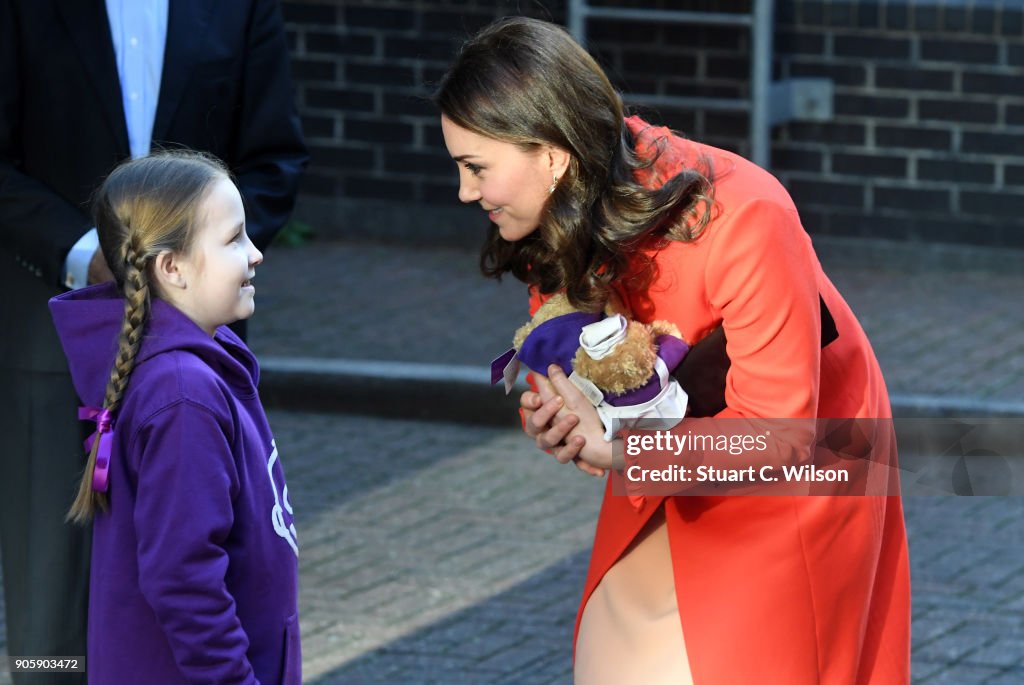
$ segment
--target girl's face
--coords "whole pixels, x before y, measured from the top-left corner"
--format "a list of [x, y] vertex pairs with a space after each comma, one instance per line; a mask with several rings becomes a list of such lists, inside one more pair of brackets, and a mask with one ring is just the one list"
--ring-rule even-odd
[[174, 289], [173, 303], [198, 325], [212, 336], [217, 327], [250, 317], [254, 311], [254, 288], [251, 282], [257, 265], [262, 262], [262, 255], [249, 239], [245, 230], [245, 216], [241, 198], [234, 184], [225, 177], [215, 183], [204, 198], [198, 211], [198, 224], [193, 244], [187, 255], [176, 257], [185, 288]]
[[501, 236], [508, 241], [518, 241], [528, 236], [537, 228], [555, 176], [563, 176], [570, 157], [567, 152], [551, 146], [544, 146], [535, 151], [525, 152], [516, 145], [479, 135], [456, 124], [442, 114], [441, 121], [442, 131], [447, 149], [458, 165], [460, 182], [459, 199], [465, 203], [477, 202], [498, 227]]

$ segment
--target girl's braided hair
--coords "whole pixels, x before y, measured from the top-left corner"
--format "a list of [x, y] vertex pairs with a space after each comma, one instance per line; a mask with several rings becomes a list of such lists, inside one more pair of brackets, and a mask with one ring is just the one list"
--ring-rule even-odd
[[[127, 389], [147, 324], [154, 286], [151, 282], [153, 259], [164, 250], [187, 255], [192, 243], [201, 202], [214, 183], [230, 176], [223, 164], [211, 156], [184, 150], [162, 152], [127, 162], [117, 167], [106, 179], [96, 193], [93, 204], [93, 215], [103, 255], [124, 297], [124, 316], [118, 340], [118, 348], [104, 394], [103, 409], [115, 414]], [[68, 520], [78, 523], [88, 523], [98, 509], [107, 509], [107, 495], [93, 490], [93, 479], [100, 442], [97, 436], [93, 443], [76, 498], [67, 515]]]

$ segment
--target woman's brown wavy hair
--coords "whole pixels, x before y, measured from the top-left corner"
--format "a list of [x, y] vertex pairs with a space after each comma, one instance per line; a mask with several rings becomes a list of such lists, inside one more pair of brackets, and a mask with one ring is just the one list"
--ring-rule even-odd
[[529, 153], [549, 144], [570, 152], [570, 165], [545, 206], [538, 229], [520, 241], [504, 241], [493, 222], [481, 254], [481, 268], [486, 276], [498, 278], [507, 271], [546, 294], [564, 290], [575, 307], [596, 311], [606, 302], [610, 285], [623, 276], [630, 257], [656, 237], [686, 241], [698, 236], [709, 220], [712, 197], [710, 170], [686, 169], [657, 189], [644, 187], [635, 181], [635, 172], [650, 167], [658, 158], [639, 159], [624, 120], [623, 101], [595, 60], [561, 27], [534, 19], [513, 16], [493, 23], [464, 44], [433, 97], [442, 114], [459, 126], [483, 136], [514, 144]]

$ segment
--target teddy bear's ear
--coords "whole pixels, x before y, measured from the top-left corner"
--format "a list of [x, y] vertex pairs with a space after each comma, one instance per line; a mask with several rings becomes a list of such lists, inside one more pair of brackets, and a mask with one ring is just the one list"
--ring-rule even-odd
[[521, 349], [523, 343], [528, 335], [536, 327], [532, 319], [517, 329], [513, 337], [512, 347], [518, 351]]
[[[578, 311], [577, 307], [572, 306], [567, 296], [563, 293], [557, 293], [547, 300], [542, 308], [545, 312], [544, 320], [551, 319], [565, 314], [574, 313]], [[542, 313], [539, 309], [537, 314]]]
[[618, 295], [618, 294], [613, 291], [609, 291], [608, 297], [604, 309], [605, 314], [609, 316], [620, 314], [627, 318], [632, 318], [629, 309]]
[[677, 326], [670, 322], [663, 320], [657, 320], [650, 323], [650, 328], [653, 336], [656, 337], [660, 335], [670, 335], [690, 344], [683, 337]]
[[513, 336], [513, 348], [519, 350], [527, 336], [538, 326], [543, 323], [559, 316], [577, 311], [569, 302], [567, 296], [563, 293], [557, 293], [545, 301], [534, 314], [530, 321], [519, 328]]

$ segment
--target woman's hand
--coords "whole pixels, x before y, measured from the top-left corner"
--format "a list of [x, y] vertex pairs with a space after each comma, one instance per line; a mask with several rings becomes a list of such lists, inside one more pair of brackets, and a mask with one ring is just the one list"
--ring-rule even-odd
[[96, 284], [114, 280], [114, 276], [107, 263], [101, 249], [97, 248], [94, 253], [90, 261], [87, 272], [87, 281], [88, 285]]
[[[534, 373], [534, 378], [541, 393], [529, 391], [523, 393], [519, 401], [524, 417], [524, 430], [535, 442], [538, 448], [549, 452], [561, 463], [573, 462], [581, 471], [599, 477], [605, 474], [605, 469], [594, 467], [579, 457], [586, 443], [586, 438], [582, 435], [569, 435], [579, 425], [579, 416], [564, 410], [565, 402], [545, 376]], [[568, 382], [559, 368], [562, 379]], [[599, 436], [600, 443], [605, 441]], [[577, 389], [569, 383], [572, 389]]]
[[[556, 419], [573, 416], [577, 421], [568, 434], [569, 445], [579, 445], [578, 440], [582, 438], [583, 442], [572, 456], [581, 459], [592, 468], [601, 470], [602, 474], [608, 469], [612, 468], [613, 460], [613, 443], [604, 440], [605, 428], [595, 408], [582, 392], [572, 383], [558, 365], [551, 365], [546, 383], [547, 389], [563, 400], [563, 405], [556, 415]], [[541, 400], [545, 399], [545, 385], [541, 385]], [[565, 455], [555, 454], [556, 458], [564, 462]]]

